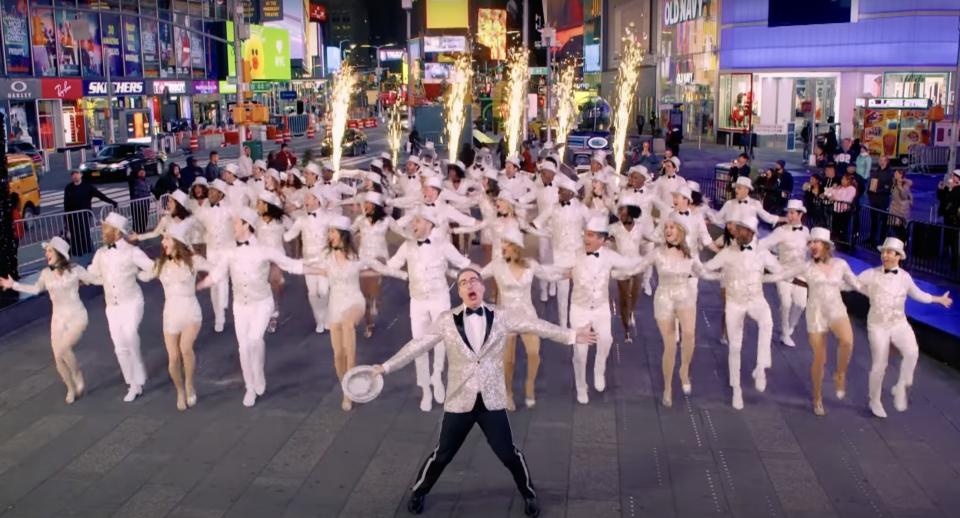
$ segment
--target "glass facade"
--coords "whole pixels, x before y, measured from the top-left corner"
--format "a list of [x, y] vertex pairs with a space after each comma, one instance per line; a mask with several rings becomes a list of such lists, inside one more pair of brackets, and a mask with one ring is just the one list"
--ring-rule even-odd
[[683, 135], [700, 135], [711, 137], [715, 132], [714, 110], [717, 99], [716, 89], [718, 68], [718, 16], [720, 1], [703, 3], [701, 16], [668, 26], [661, 20], [660, 48], [659, 53], [661, 61], [659, 84], [661, 109], [659, 114], [661, 127], [666, 127], [669, 110], [664, 108], [669, 105], [681, 105], [684, 113]]

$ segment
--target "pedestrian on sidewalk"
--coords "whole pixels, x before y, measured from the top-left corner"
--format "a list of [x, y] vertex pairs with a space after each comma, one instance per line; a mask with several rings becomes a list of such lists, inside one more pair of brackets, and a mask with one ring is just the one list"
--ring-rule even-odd
[[146, 180], [146, 174], [142, 166], [135, 166], [129, 178], [129, 192], [131, 203], [132, 229], [134, 233], [140, 233], [145, 231], [151, 202], [151, 189]]
[[160, 176], [155, 183], [151, 192], [156, 199], [160, 199], [163, 195], [172, 193], [174, 191], [179, 189], [188, 192], [189, 185], [180, 185], [181, 174], [179, 165], [173, 162], [167, 168], [166, 173]]
[[181, 174], [179, 184], [181, 191], [193, 185], [194, 181], [198, 177], [204, 177], [204, 171], [196, 164], [196, 157], [192, 156], [187, 156], [187, 166], [181, 170]]
[[219, 154], [217, 151], [211, 151], [209, 155], [209, 161], [204, 171], [203, 175], [209, 183], [220, 177]]
[[[882, 156], [879, 161], [877, 170], [868, 172], [867, 185], [866, 189], [868, 201], [871, 208], [871, 219], [870, 242], [875, 245], [879, 244], [886, 236], [887, 232], [888, 217], [882, 212], [890, 210], [894, 173], [887, 157]], [[857, 173], [861, 174], [859, 162], [870, 155], [864, 151], [858, 158], [858, 168]]]
[[279, 172], [284, 172], [297, 165], [297, 158], [289, 148], [288, 144], [282, 144], [279, 152], [276, 156], [276, 162], [279, 167], [275, 167]]
[[79, 171], [74, 169], [71, 173], [71, 182], [64, 188], [63, 209], [65, 213], [66, 224], [70, 244], [75, 256], [81, 256], [90, 253], [93, 249], [90, 233], [90, 228], [93, 224], [91, 212], [76, 212], [80, 211], [91, 211], [93, 198], [97, 198], [117, 208], [117, 203], [105, 195], [93, 185], [83, 181], [83, 174]]
[[912, 184], [912, 180], [906, 178], [906, 174], [905, 170], [899, 169], [894, 171], [894, 178], [891, 190], [891, 199], [889, 211], [891, 215], [889, 223], [891, 227], [890, 233], [902, 240], [906, 240], [906, 225], [910, 218], [913, 201], [913, 195], [911, 191]]

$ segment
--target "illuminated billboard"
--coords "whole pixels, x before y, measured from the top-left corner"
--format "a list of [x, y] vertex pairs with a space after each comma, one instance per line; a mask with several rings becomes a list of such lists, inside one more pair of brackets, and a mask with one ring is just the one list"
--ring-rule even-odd
[[479, 43], [490, 49], [490, 59], [495, 60], [506, 60], [506, 11], [497, 9], [479, 9], [478, 14], [478, 21], [477, 25], [478, 29], [477, 35]]
[[460, 28], [468, 28], [469, 24], [468, 17], [468, 0], [426, 0], [427, 29]]
[[[255, 25], [250, 25], [250, 37], [242, 43], [243, 68], [250, 73], [245, 80], [289, 80], [291, 76], [289, 35], [285, 29]], [[231, 78], [236, 76], [234, 46], [230, 43], [227, 47], [228, 74]], [[233, 23], [227, 21], [227, 40], [232, 43], [234, 34]]]

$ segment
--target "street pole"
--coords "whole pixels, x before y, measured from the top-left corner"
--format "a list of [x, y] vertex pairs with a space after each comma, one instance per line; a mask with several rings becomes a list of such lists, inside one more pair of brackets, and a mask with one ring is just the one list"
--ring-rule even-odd
[[402, 7], [406, 12], [406, 49], [407, 73], [408, 73], [406, 102], [407, 106], [408, 128], [411, 132], [413, 129], [413, 108], [411, 103], [413, 87], [413, 57], [410, 50], [411, 30], [411, 16], [413, 0], [402, 0]]
[[114, 104], [114, 93], [112, 83], [110, 67], [111, 63], [111, 59], [108, 51], [104, 49], [104, 53], [107, 57], [105, 64], [104, 62], [106, 84], [107, 88], [107, 112], [108, 134], [106, 141], [107, 144], [111, 144], [115, 143], [115, 123], [113, 114]]
[[376, 69], [377, 87], [377, 112], [382, 122], [383, 121], [382, 108], [381, 98], [382, 94], [381, 87], [381, 76], [382, 72], [381, 65], [380, 53], [381, 47], [379, 46], [375, 48], [377, 65]]
[[[551, 144], [553, 143], [552, 134], [550, 127], [550, 123], [552, 115], [552, 78], [553, 74], [552, 65], [552, 52], [553, 38], [548, 36], [543, 39], [546, 46], [547, 62], [546, 90], [545, 109], [545, 119], [547, 131], [546, 136], [546, 142]], [[548, 28], [544, 27], [545, 36], [548, 33]]]
[[[18, 252], [13, 230], [12, 209], [6, 151], [6, 146], [0, 146], [0, 277], [4, 278], [11, 277], [19, 280], [18, 269]], [[6, 133], [5, 114], [0, 113], [0, 142], [6, 142]], [[5, 292], [6, 296], [10, 292]]]
[[[237, 1], [234, 13], [234, 42], [235, 64], [237, 87], [237, 107], [241, 107], [245, 100], [244, 95], [245, 88], [243, 64], [242, 41], [244, 38], [244, 10], [242, 2]], [[238, 143], [240, 147], [240, 156], [243, 156], [243, 145], [245, 141], [245, 132], [243, 128], [238, 128]]]
[[[522, 34], [523, 48], [529, 51], [529, 0], [522, 0], [523, 4], [522, 5]], [[527, 100], [525, 97], [522, 119], [522, 141], [525, 141], [528, 137], [528, 117]]]
[[[958, 45], [957, 62], [957, 67], [954, 74], [954, 95], [952, 111], [952, 126], [950, 149], [948, 164], [946, 173], [948, 177], [957, 166], [958, 130], [960, 130], [960, 114], [958, 108], [960, 105], [960, 45]], [[958, 18], [958, 34], [960, 34], [960, 18]]]

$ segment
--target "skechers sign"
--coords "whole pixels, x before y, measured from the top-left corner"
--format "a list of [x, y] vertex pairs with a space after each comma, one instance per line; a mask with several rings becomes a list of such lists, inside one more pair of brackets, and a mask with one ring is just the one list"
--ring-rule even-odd
[[700, 18], [707, 14], [709, 0], [666, 0], [664, 3], [664, 26], [670, 26]]
[[[145, 94], [144, 81], [114, 81], [112, 84], [114, 96], [135, 95], [141, 95]], [[108, 87], [106, 81], [84, 81], [84, 91], [86, 96], [108, 96]]]

